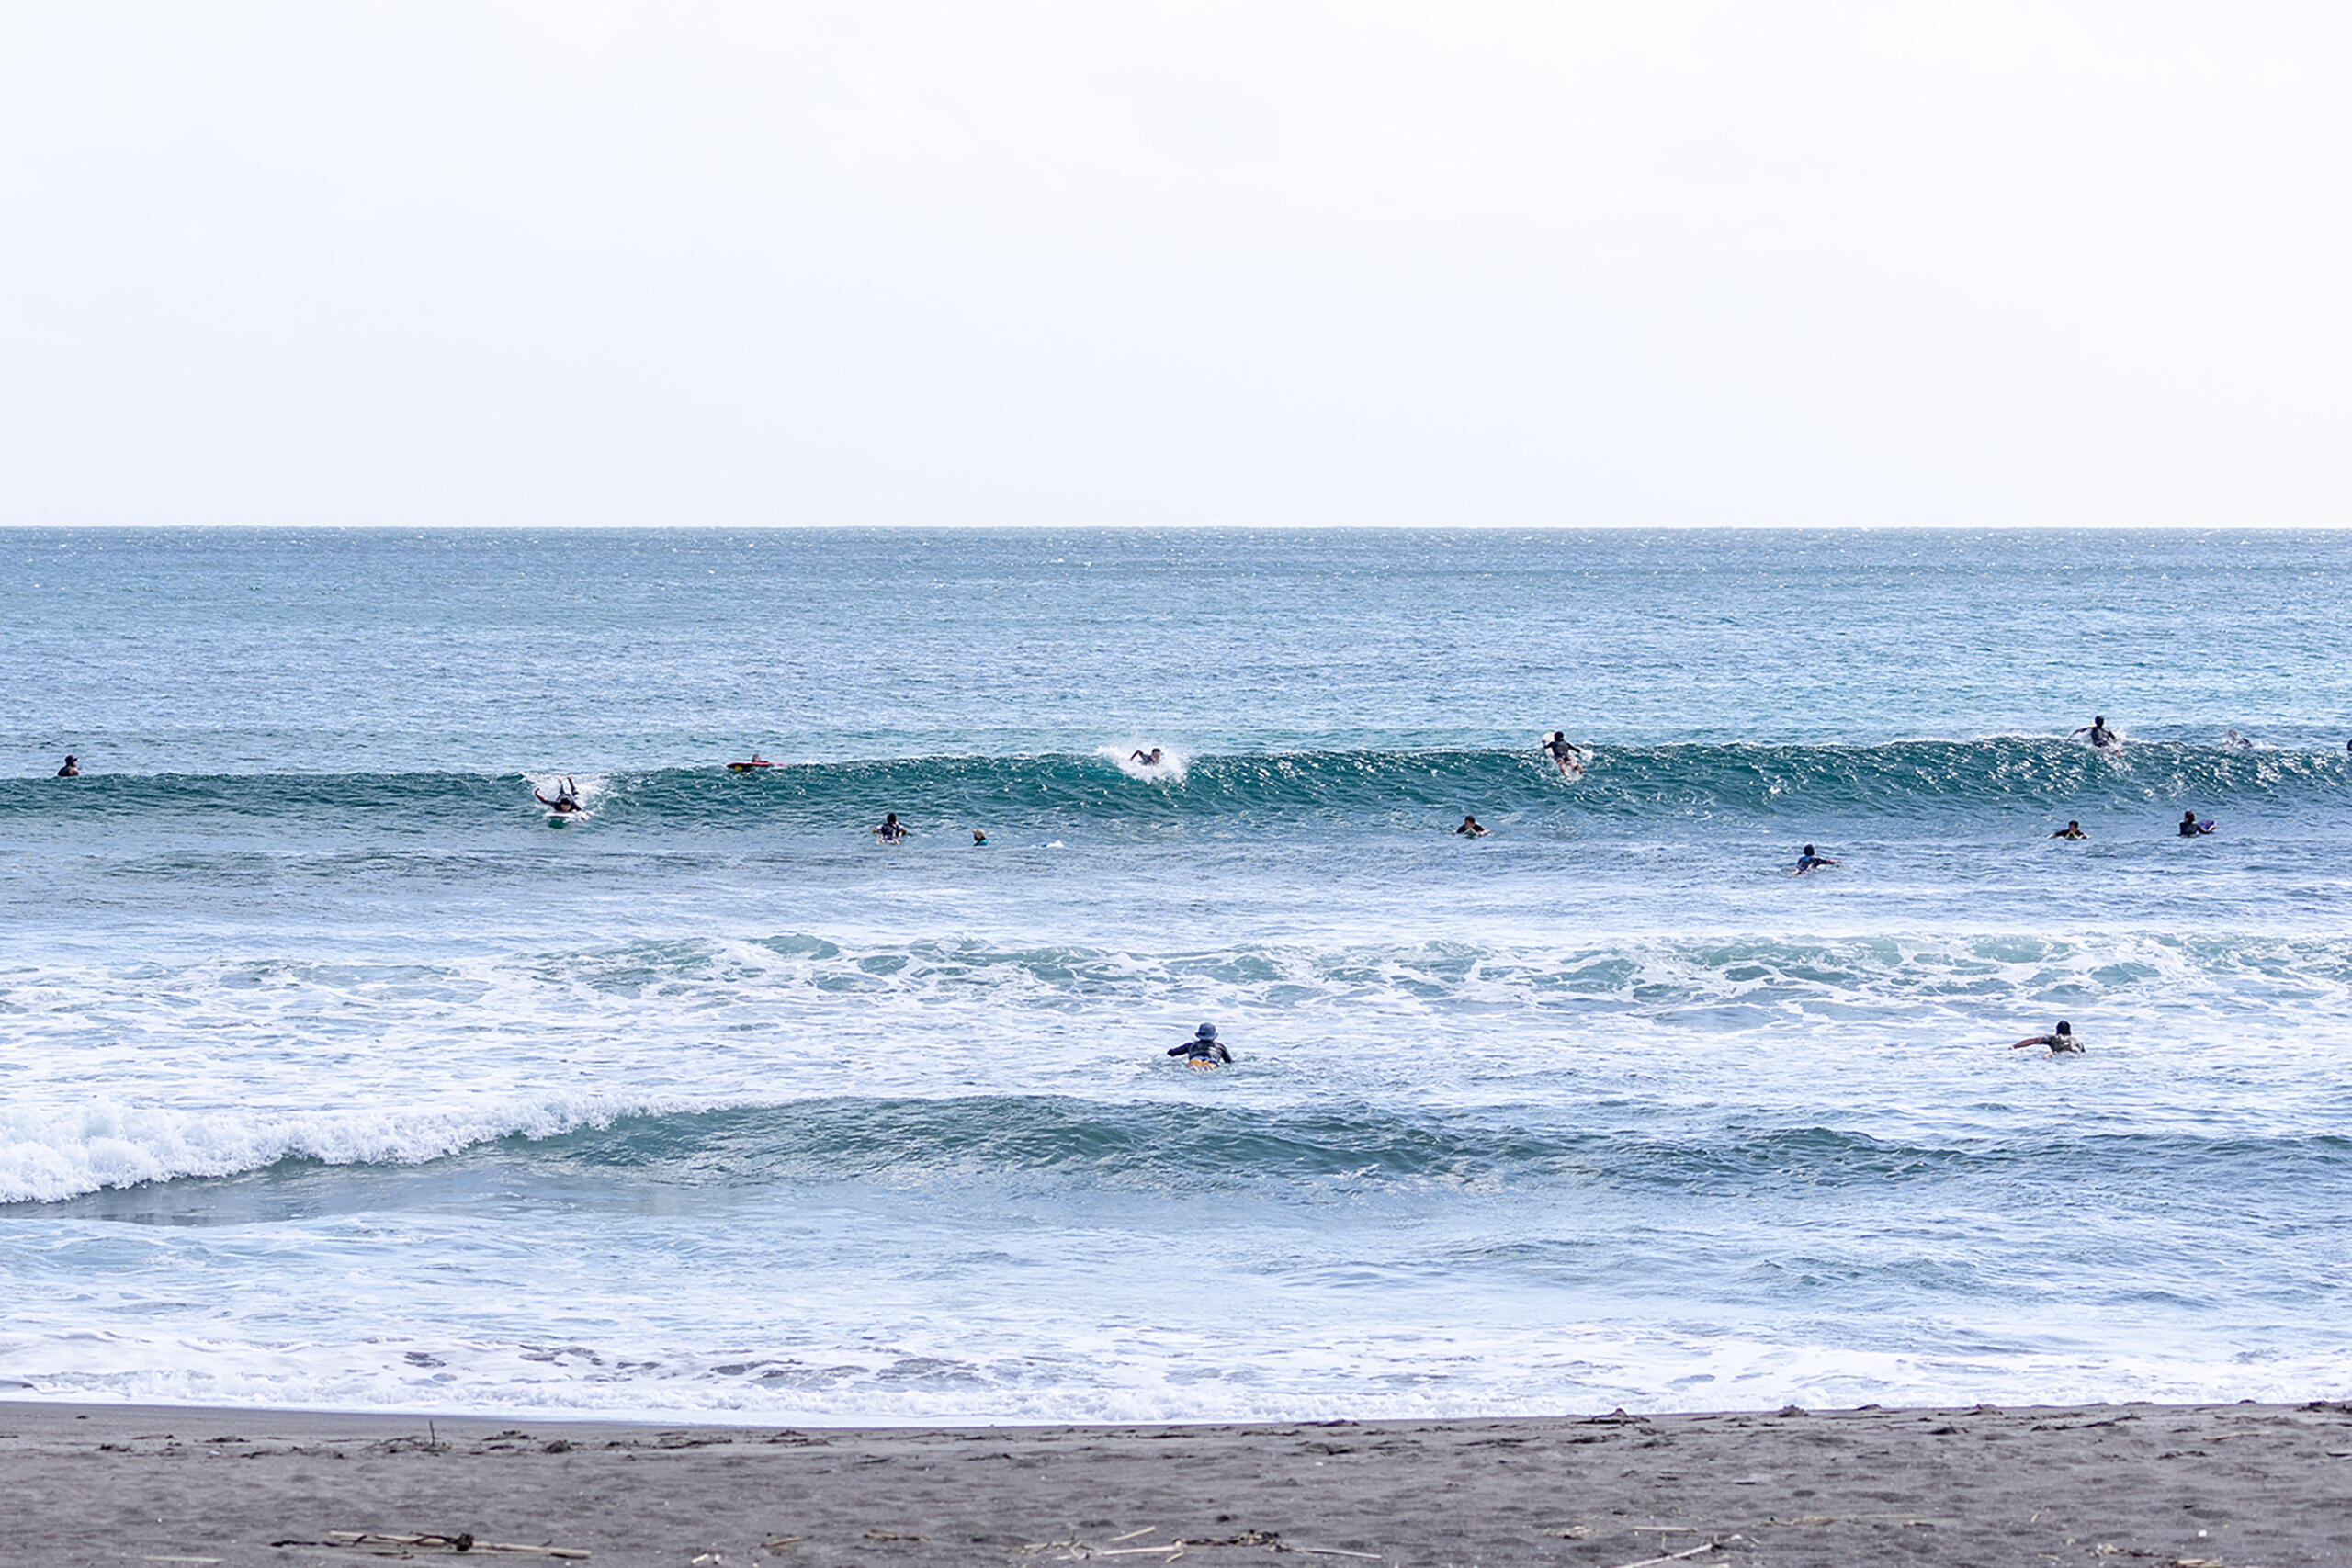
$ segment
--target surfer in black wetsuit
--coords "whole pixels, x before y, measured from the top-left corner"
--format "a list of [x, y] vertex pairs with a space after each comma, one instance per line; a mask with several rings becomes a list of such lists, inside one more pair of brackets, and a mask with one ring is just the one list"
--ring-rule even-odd
[[1813, 843], [1805, 843], [1792, 875], [1805, 874], [1821, 866], [1832, 866], [1839, 864], [1838, 861], [1818, 854]]
[[2069, 1022], [2062, 1020], [2056, 1023], [2053, 1032], [2044, 1035], [2031, 1036], [2015, 1043], [2009, 1048], [2014, 1049], [2039, 1045], [2047, 1047], [2052, 1055], [2073, 1053], [2079, 1054], [2085, 1049], [2073, 1033]]
[[55, 776], [62, 778], [80, 777], [77, 757], [69, 753], [64, 759], [62, 766], [59, 769]]
[[2070, 819], [2064, 828], [2055, 831], [2049, 836], [2054, 839], [2084, 840], [2089, 837], [2086, 830], [2082, 829], [2078, 821]]
[[1163, 759], [1162, 748], [1155, 746], [1148, 753], [1141, 750], [1133, 750], [1130, 760], [1147, 767], [1156, 767], [1161, 765]]
[[1172, 1057], [1182, 1056], [1190, 1061], [1206, 1061], [1230, 1065], [1234, 1059], [1228, 1050], [1217, 1042], [1217, 1032], [1215, 1024], [1204, 1022], [1199, 1026], [1194, 1038], [1169, 1049], [1165, 1054]]
[[551, 799], [534, 789], [534, 797], [559, 816], [581, 813], [582, 808], [576, 784], [571, 776], [567, 775], [555, 798]]
[[910, 831], [898, 820], [895, 812], [887, 813], [884, 821], [871, 830], [878, 841], [894, 844], [901, 842]]
[[1566, 741], [1564, 732], [1555, 730], [1543, 744], [1543, 749], [1564, 774], [1580, 773], [1584, 764], [1583, 750], [1574, 744]]
[[1480, 838], [1487, 835], [1487, 830], [1476, 821], [1475, 816], [1465, 814], [1463, 823], [1453, 831], [1455, 835]]
[[2073, 732], [2071, 737], [2085, 737], [2093, 747], [2103, 750], [2109, 749], [2118, 743], [2118, 739], [2114, 731], [2106, 727], [2103, 716], [2095, 716], [2092, 725], [2079, 728]]
[[2193, 809], [2186, 811], [2177, 828], [2177, 835], [2183, 838], [2192, 838], [2215, 831], [2211, 824], [2199, 822]]

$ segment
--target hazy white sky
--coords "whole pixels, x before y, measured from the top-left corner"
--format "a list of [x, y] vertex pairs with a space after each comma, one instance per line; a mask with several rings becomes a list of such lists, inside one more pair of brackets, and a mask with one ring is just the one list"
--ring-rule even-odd
[[1012, 4], [198, 3], [0, 5], [0, 522], [406, 524], [2351, 524], [2352, 262], [2352, 9], [2336, 5], [1871, 3]]

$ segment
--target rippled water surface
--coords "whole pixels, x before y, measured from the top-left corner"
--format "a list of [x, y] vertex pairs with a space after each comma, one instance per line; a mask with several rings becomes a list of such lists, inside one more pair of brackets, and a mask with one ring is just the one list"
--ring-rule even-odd
[[[2073, 1398], [2342, 1396], [2352, 1340], [2351, 930], [2351, 537], [2344, 535], [127, 533], [0, 531], [0, 1390], [33, 1395], [807, 1420], [1160, 1419]], [[1200, 1074], [1164, 1055], [1207, 1019], [1240, 1060]], [[2089, 1043], [2079, 1058], [2003, 1048], [2064, 1016]], [[1564, 779], [1533, 748], [1555, 727], [1592, 749], [1582, 778]], [[558, 824], [530, 796], [571, 775], [588, 810]], [[2126, 732], [2120, 757], [2067, 739], [2098, 712]], [[889, 809], [914, 829], [896, 849], [865, 831]], [[1842, 863], [1791, 877], [1807, 840]]]

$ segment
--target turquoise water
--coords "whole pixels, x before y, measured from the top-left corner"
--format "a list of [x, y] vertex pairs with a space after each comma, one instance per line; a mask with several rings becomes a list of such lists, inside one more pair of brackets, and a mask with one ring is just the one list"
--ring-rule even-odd
[[[1229, 1418], [1951, 1400], [2343, 1395], [2352, 1336], [2352, 1090], [2346, 1090], [2352, 536], [2299, 534], [454, 533], [0, 532], [0, 1387], [40, 1396], [824, 1420]], [[1215, 1020], [1240, 1065], [1191, 1074], [1163, 1052]], [[2064, 1015], [2090, 1044], [2079, 1059], [2002, 1048]], [[1582, 779], [1562, 779], [1533, 746], [1555, 727], [1593, 750]], [[574, 776], [585, 819], [553, 825], [530, 795]], [[2067, 739], [2098, 712], [2126, 733], [2120, 758]], [[865, 830], [889, 809], [915, 836], [885, 849]], [[1843, 863], [1789, 877], [1807, 840]]]

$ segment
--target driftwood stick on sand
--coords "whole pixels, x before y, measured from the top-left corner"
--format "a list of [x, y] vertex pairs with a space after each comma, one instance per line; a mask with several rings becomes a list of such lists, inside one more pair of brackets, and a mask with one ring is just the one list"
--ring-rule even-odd
[[455, 1553], [491, 1552], [586, 1561], [591, 1555], [588, 1551], [540, 1545], [479, 1541], [467, 1532], [453, 1536], [428, 1533], [413, 1534], [381, 1532], [327, 1531], [328, 1544], [362, 1549], [379, 1544], [444, 1551]]
[[1636, 1562], [1620, 1565], [1620, 1568], [1652, 1568], [1657, 1565], [1690, 1558], [1718, 1550], [1717, 1543], [1712, 1540], [1695, 1547], [1673, 1553], [1640, 1560]]

